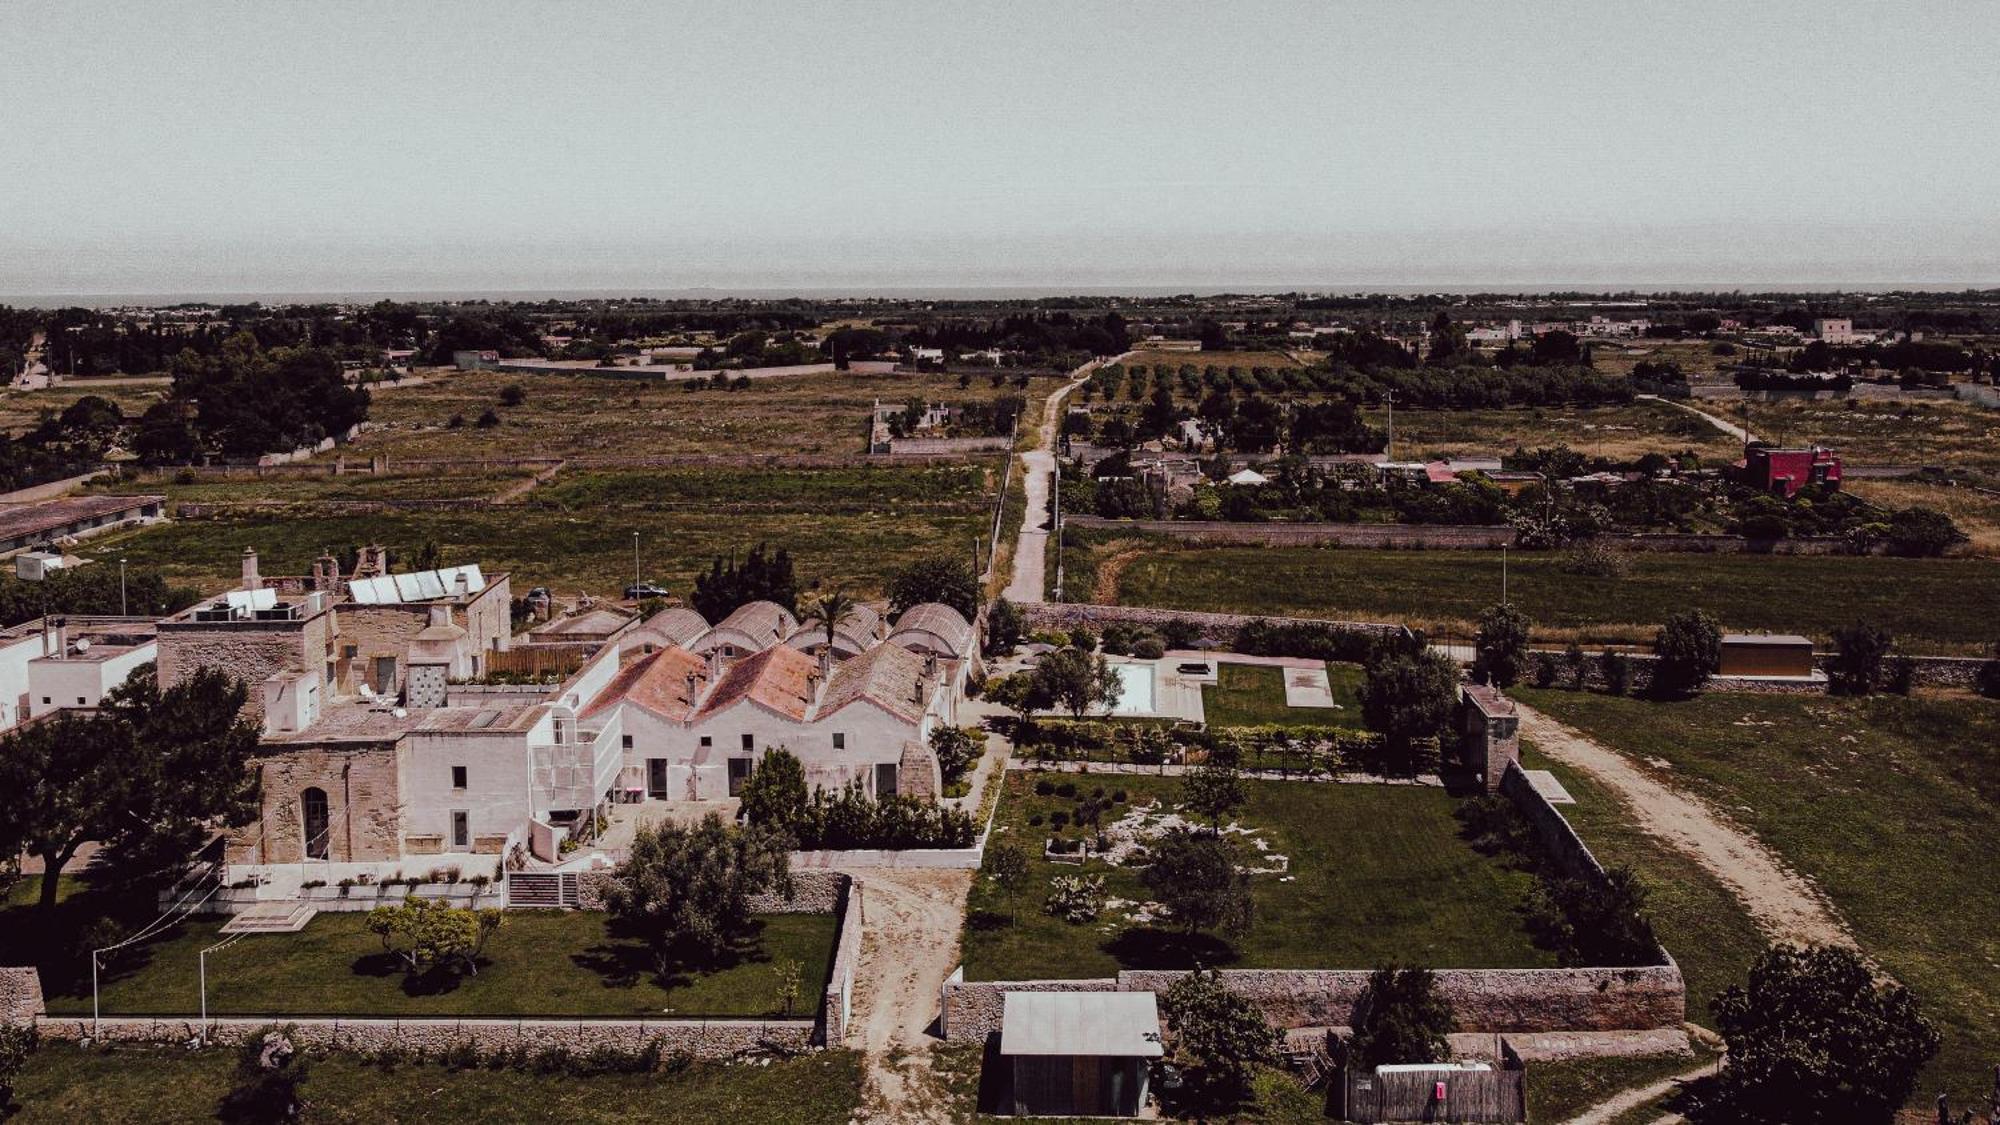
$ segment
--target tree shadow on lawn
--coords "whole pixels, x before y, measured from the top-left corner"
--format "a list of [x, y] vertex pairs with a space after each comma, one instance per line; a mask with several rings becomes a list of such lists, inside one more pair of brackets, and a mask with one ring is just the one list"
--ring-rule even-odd
[[606, 924], [606, 936], [617, 940], [596, 944], [570, 956], [571, 962], [600, 976], [604, 988], [632, 988], [648, 977], [662, 991], [691, 985], [702, 976], [726, 971], [745, 964], [768, 962], [773, 958], [763, 946], [763, 921], [753, 921], [728, 949], [713, 957], [684, 945], [674, 948], [667, 971], [663, 975], [639, 928], [613, 919]]
[[[358, 976], [381, 978], [401, 975], [401, 989], [406, 996], [415, 997], [443, 995], [457, 990], [471, 974], [464, 973], [457, 964], [433, 966], [419, 973], [409, 973], [404, 962], [398, 955], [386, 952], [376, 952], [357, 957], [350, 965], [351, 972]], [[477, 968], [484, 969], [492, 963], [489, 958], [481, 957], [476, 960]]]
[[[83, 885], [45, 911], [39, 904], [40, 876], [28, 876], [15, 889], [14, 904], [0, 908], [0, 965], [33, 965], [39, 969], [45, 993], [52, 997], [79, 997], [91, 994], [91, 950], [119, 943], [146, 926], [160, 913], [151, 884], [120, 884], [95, 867], [87, 867], [70, 877]], [[108, 955], [100, 962], [100, 985], [142, 973], [153, 962], [153, 946], [181, 937], [185, 923], [176, 921], [141, 942]]]
[[1161, 970], [1223, 967], [1237, 961], [1241, 955], [1229, 942], [1210, 933], [1190, 933], [1147, 926], [1137, 926], [1123, 930], [1100, 947], [1116, 959], [1124, 970]]
[[973, 932], [993, 932], [1010, 927], [1014, 921], [1008, 914], [993, 910], [979, 909], [970, 912], [967, 919], [967, 929]]

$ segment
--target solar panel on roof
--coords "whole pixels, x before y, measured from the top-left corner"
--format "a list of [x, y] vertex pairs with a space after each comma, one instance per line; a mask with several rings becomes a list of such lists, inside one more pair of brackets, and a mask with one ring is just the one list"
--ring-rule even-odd
[[270, 588], [261, 588], [251, 592], [250, 609], [255, 610], [274, 609], [277, 604], [277, 590]]
[[417, 599], [426, 600], [444, 597], [447, 589], [438, 571], [427, 571], [414, 574], [418, 591]]

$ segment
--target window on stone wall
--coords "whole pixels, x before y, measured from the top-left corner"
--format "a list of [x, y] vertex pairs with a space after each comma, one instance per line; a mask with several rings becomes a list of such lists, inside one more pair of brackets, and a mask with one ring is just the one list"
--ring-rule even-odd
[[466, 766], [459, 765], [451, 767], [452, 787], [456, 789], [466, 789], [468, 784], [468, 770]]
[[742, 749], [746, 751], [754, 751], [754, 734], [744, 733], [741, 737], [741, 741]]
[[832, 743], [833, 749], [838, 750], [845, 749], [845, 737], [844, 733], [832, 733]]

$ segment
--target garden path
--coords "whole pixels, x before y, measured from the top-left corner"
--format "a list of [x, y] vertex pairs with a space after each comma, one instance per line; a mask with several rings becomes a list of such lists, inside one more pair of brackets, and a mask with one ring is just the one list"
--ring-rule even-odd
[[854, 1017], [850, 1025], [848, 1045], [864, 1050], [866, 1061], [861, 1119], [873, 1122], [947, 1123], [954, 1119], [946, 1082], [932, 1068], [930, 1027], [937, 1013], [945, 979], [959, 963], [961, 929], [973, 871], [872, 868], [852, 871], [861, 886], [864, 937], [855, 978]]
[[1049, 396], [1044, 405], [1043, 416], [1037, 428], [1035, 447], [1021, 455], [1026, 506], [1014, 547], [1012, 576], [1003, 595], [1015, 604], [1038, 603], [1045, 600], [1046, 579], [1045, 546], [1048, 534], [1048, 500], [1056, 463], [1053, 451], [1064, 404], [1069, 394], [1099, 367], [1122, 357], [1093, 359], [1072, 373], [1072, 381]]
[[1753, 835], [1699, 799], [1650, 776], [1630, 758], [1517, 701], [1521, 736], [1549, 757], [1587, 773], [1614, 789], [1625, 801], [1640, 828], [1694, 859], [1726, 886], [1770, 939], [1856, 947], [1856, 942], [1821, 894]]

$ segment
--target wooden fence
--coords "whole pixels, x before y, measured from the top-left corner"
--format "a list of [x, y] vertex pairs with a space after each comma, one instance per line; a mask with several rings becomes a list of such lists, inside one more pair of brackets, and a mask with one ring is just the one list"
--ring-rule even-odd
[[1526, 1120], [1524, 1070], [1516, 1068], [1485, 1071], [1447, 1071], [1378, 1073], [1349, 1071], [1338, 1075], [1330, 1087], [1330, 1116], [1361, 1123], [1394, 1122], [1514, 1123]]
[[484, 658], [488, 674], [519, 675], [538, 678], [550, 676], [566, 677], [580, 668], [590, 654], [581, 647], [531, 645], [484, 653]]

